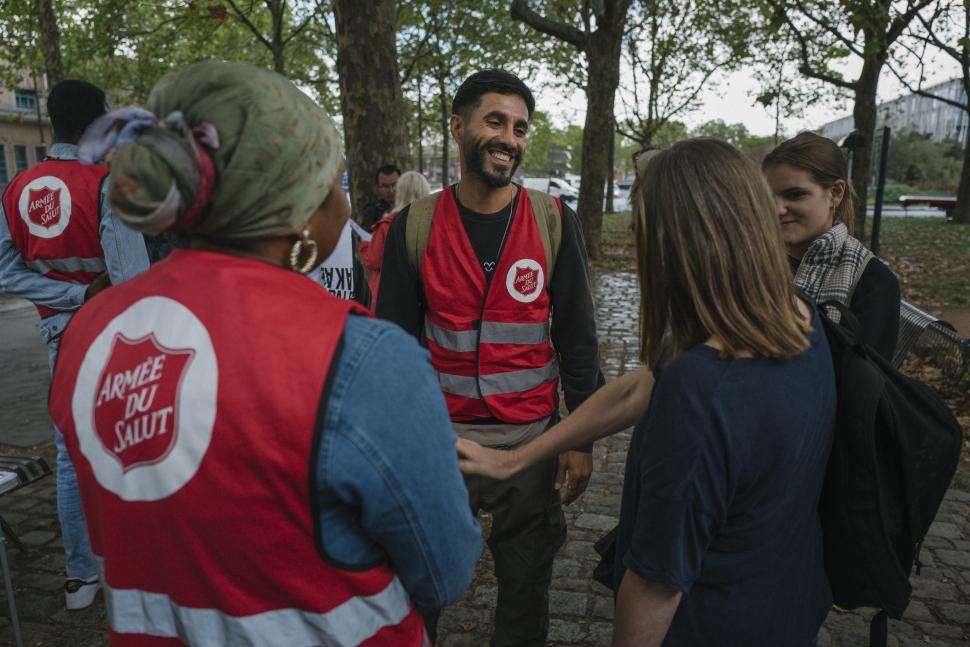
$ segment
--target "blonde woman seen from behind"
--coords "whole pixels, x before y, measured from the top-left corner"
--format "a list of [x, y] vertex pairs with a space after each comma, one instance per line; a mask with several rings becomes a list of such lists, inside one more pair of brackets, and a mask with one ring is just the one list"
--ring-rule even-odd
[[640, 174], [633, 193], [634, 223], [641, 291], [641, 356], [646, 368], [606, 385], [565, 421], [531, 443], [513, 452], [491, 452], [459, 440], [463, 471], [496, 476], [516, 471], [527, 463], [636, 424], [627, 459], [614, 563], [614, 589], [617, 593], [613, 646], [813, 645], [832, 601], [822, 562], [822, 540], [817, 508], [834, 426], [835, 386], [829, 350], [816, 310], [796, 296], [787, 268], [771, 193], [755, 165], [736, 148], [714, 139], [684, 141], [654, 156]]
[[362, 261], [369, 273], [368, 279], [371, 295], [371, 312], [375, 311], [376, 307], [384, 249], [389, 226], [400, 210], [406, 207], [416, 200], [430, 193], [430, 185], [422, 174], [416, 171], [408, 171], [401, 175], [397, 182], [395, 203], [392, 212], [377, 222], [373, 227], [371, 241], [361, 241], [359, 248]]

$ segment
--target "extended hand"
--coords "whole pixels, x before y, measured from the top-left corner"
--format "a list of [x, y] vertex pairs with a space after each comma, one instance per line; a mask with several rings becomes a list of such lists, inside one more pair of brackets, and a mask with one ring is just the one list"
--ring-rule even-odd
[[98, 293], [106, 288], [111, 286], [110, 278], [106, 272], [103, 272], [96, 277], [87, 287], [85, 291], [85, 301], [89, 300]]
[[459, 455], [459, 463], [461, 471], [467, 475], [479, 475], [499, 480], [506, 480], [522, 468], [517, 463], [517, 455], [514, 450], [510, 451], [496, 450], [483, 447], [473, 441], [459, 438], [456, 443], [456, 448]]
[[567, 505], [576, 500], [586, 489], [593, 469], [592, 454], [578, 451], [567, 451], [560, 455], [558, 469], [556, 477], [555, 488], [560, 491], [562, 504]]

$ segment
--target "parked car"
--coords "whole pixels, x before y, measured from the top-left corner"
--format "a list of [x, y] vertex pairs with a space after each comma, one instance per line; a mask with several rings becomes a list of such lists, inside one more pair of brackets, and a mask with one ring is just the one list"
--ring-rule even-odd
[[565, 202], [574, 202], [578, 200], [578, 191], [568, 182], [564, 179], [555, 177], [543, 177], [539, 178], [523, 178], [522, 182], [522, 186], [527, 189], [538, 190], [559, 198]]

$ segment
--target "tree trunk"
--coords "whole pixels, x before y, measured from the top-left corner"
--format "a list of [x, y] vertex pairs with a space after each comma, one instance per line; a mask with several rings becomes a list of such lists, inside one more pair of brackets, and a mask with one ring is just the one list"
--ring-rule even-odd
[[274, 71], [286, 77], [284, 55], [285, 45], [283, 37], [283, 27], [284, 23], [286, 6], [285, 2], [279, 2], [277, 3], [271, 3], [272, 23], [271, 52], [273, 60]]
[[442, 178], [441, 182], [443, 187], [447, 187], [450, 183], [449, 164], [449, 148], [451, 139], [450, 128], [450, 114], [446, 92], [444, 71], [439, 71], [438, 81], [439, 89], [440, 124], [442, 139], [441, 166]]
[[883, 63], [880, 59], [866, 61], [855, 85], [855, 95], [853, 114], [855, 129], [862, 138], [862, 144], [853, 150], [852, 185], [857, 197], [854, 234], [860, 241], [864, 240], [868, 190], [870, 181], [877, 113], [876, 95], [880, 73]]
[[417, 131], [418, 159], [418, 169], [419, 173], [424, 174], [423, 126], [423, 101], [420, 78], [417, 87], [418, 92], [417, 111]]
[[957, 224], [970, 225], [970, 134], [965, 139], [963, 165], [957, 195], [957, 201], [953, 213], [953, 223]]
[[613, 172], [615, 165], [615, 133], [612, 127], [609, 140], [608, 163], [609, 164], [607, 178], [605, 208], [605, 212], [612, 213], [615, 211], [614, 204], [614, 176]]
[[53, 0], [36, 0], [35, 7], [39, 23], [39, 32], [42, 51], [44, 57], [48, 89], [63, 79], [64, 75], [61, 55], [60, 36], [56, 15], [53, 5]]
[[622, 27], [622, 22], [617, 33], [610, 32], [605, 23], [589, 39], [586, 94], [587, 100], [587, 110], [582, 145], [581, 188], [577, 209], [577, 213], [584, 230], [588, 256], [591, 260], [599, 258], [602, 226], [604, 190], [610, 164], [610, 143], [613, 133], [615, 91], [618, 85]]
[[377, 168], [388, 163], [402, 165], [406, 162], [407, 150], [403, 96], [399, 80], [395, 39], [396, 0], [376, 0], [369, 2], [354, 0], [333, 0], [337, 42], [337, 63], [347, 159], [351, 161], [349, 168], [354, 213], [358, 219], [364, 206], [376, 198], [374, 176]]

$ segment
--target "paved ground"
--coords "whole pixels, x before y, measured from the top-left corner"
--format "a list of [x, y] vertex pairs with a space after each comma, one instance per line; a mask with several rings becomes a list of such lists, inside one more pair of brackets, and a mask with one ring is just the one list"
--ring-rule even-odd
[[28, 447], [50, 440], [50, 432], [46, 401], [49, 386], [48, 357], [47, 347], [40, 339], [38, 328], [39, 317], [35, 308], [23, 301], [17, 300], [0, 304], [0, 379], [0, 443]]
[[[552, 616], [549, 645], [554, 646], [609, 645], [613, 607], [611, 594], [589, 578], [597, 560], [591, 544], [616, 524], [629, 431], [598, 443], [595, 452], [595, 474], [586, 494], [568, 510], [569, 537], [557, 559], [551, 597]], [[61, 592], [62, 550], [55, 518], [53, 480], [0, 498], [0, 511], [31, 547], [29, 555], [9, 551], [17, 597], [27, 645], [106, 645], [103, 604], [100, 599], [90, 610], [67, 613]], [[915, 596], [903, 622], [891, 622], [890, 645], [968, 645], [970, 630], [970, 494], [951, 490], [924, 545], [922, 575], [912, 579]], [[596, 277], [596, 296], [606, 379], [614, 378], [637, 365], [636, 277], [631, 274], [607, 274]], [[496, 591], [491, 562], [486, 550], [476, 578], [463, 600], [445, 611], [442, 618], [439, 644], [445, 647], [487, 646]], [[0, 376], [0, 396], [31, 382], [44, 384], [43, 365], [24, 363], [15, 352], [13, 365], [8, 362], [12, 347], [8, 312], [0, 312], [0, 352], [5, 361]], [[832, 612], [823, 628], [820, 643], [823, 647], [867, 646], [866, 623], [871, 612]], [[19, 415], [4, 402], [0, 402], [0, 441], [33, 408], [22, 409]], [[5, 597], [0, 594], [0, 645], [12, 644]]]

